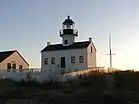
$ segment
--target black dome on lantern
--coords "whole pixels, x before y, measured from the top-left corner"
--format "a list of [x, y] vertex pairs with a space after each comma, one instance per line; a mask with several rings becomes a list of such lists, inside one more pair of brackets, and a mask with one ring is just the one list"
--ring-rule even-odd
[[71, 25], [75, 24], [73, 20], [70, 19], [70, 16], [68, 16], [68, 17], [63, 23], [63, 25], [68, 25], [66, 24]]

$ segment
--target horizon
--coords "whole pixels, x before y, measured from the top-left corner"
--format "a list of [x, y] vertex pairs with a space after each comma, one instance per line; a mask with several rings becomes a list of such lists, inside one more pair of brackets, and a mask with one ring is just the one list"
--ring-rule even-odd
[[52, 42], [50, 44], [61, 43], [61, 39], [59, 35], [59, 32], [62, 27], [62, 22], [66, 19], [69, 14], [71, 18], [75, 23], [75, 28], [79, 30], [79, 35], [76, 39], [76, 41], [86, 41], [91, 37], [95, 46], [97, 50], [97, 66], [104, 66], [109, 67], [109, 56], [107, 55], [109, 52], [108, 40], [110, 33], [112, 38], [112, 52], [117, 54], [113, 56], [113, 68], [124, 69], [139, 69], [138, 58], [139, 49], [138, 48], [139, 40], [138, 42], [139, 34], [139, 19], [138, 21], [139, 15], [139, 0], [104, 0], [106, 1], [98, 0], [90, 0], [82, 1], [84, 0], [79, 1], [71, 0], [69, 1], [65, 0], [53, 1], [55, 0], [48, 1], [50, 0], [29, 0], [31, 1], [25, 0], [24, 1], [14, 0], [10, 1], [6, 0], [0, 0], [0, 16], [1, 14], [0, 23], [0, 36], [1, 34], [0, 43], [0, 51], [7, 50], [12, 50], [16, 49], [20, 52], [30, 65], [30, 68], [40, 68], [41, 59], [41, 55], [40, 51], [46, 46], [47, 42]]

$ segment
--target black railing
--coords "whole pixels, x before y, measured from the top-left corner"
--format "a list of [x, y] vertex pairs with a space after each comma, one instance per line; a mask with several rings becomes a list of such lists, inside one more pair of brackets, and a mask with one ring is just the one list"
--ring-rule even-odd
[[63, 29], [61, 30], [60, 31], [60, 36], [64, 35], [65, 34], [70, 34], [78, 36], [78, 31], [75, 29]]

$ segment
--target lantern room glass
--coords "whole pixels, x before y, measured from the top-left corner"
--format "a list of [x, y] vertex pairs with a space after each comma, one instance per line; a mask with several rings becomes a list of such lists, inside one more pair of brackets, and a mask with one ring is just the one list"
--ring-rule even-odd
[[74, 24], [70, 25], [72, 24], [68, 24], [64, 25], [63, 23], [63, 29], [74, 29], [75, 25], [74, 27]]

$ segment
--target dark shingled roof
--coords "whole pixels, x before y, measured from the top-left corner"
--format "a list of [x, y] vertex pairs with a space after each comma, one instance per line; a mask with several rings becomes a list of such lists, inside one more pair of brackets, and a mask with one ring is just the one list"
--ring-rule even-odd
[[62, 50], [74, 49], [87, 48], [90, 43], [89, 41], [84, 41], [82, 42], [76, 42], [68, 46], [64, 46], [61, 44], [57, 44], [46, 46], [41, 52], [45, 51], [49, 51]]
[[68, 18], [62, 23], [65, 25], [70, 24], [68, 25], [72, 25], [75, 24], [73, 20], [69, 18], [71, 17], [69, 15]]
[[0, 52], [0, 63], [6, 59], [8, 57], [16, 51], [13, 50], [11, 51], [6, 51]]

